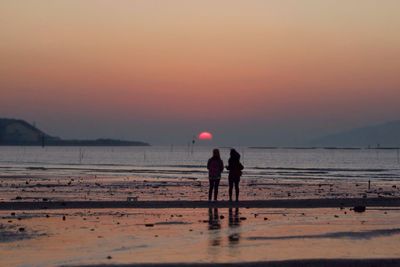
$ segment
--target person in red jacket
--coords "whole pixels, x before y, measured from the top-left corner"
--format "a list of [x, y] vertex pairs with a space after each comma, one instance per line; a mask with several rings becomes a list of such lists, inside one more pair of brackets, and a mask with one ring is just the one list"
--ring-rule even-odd
[[244, 169], [243, 165], [240, 162], [240, 155], [235, 149], [231, 149], [230, 153], [230, 157], [228, 161], [228, 166], [226, 167], [229, 172], [228, 181], [229, 179], [229, 201], [232, 201], [232, 197], [233, 185], [235, 185], [236, 197], [236, 201], [239, 201], [239, 186], [240, 178], [242, 174], [242, 170]]
[[214, 192], [214, 201], [217, 201], [218, 195], [218, 189], [221, 177], [221, 174], [224, 168], [223, 161], [221, 160], [220, 153], [218, 149], [214, 149], [213, 152], [213, 156], [208, 160], [207, 167], [209, 174], [209, 195], [208, 200], [211, 202], [213, 190]]

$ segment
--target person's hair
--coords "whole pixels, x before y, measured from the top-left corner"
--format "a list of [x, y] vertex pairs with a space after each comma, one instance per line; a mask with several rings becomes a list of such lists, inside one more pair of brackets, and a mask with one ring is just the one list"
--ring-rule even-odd
[[230, 156], [231, 158], [236, 160], [240, 160], [240, 155], [235, 149], [231, 149], [230, 152]]
[[219, 149], [213, 149], [213, 157], [218, 158], [220, 158], [220, 154]]

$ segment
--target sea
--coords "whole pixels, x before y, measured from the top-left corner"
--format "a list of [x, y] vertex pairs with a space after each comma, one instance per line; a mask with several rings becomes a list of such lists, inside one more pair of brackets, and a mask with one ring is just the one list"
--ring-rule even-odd
[[[0, 176], [49, 175], [76, 175], [133, 176], [147, 178], [175, 178], [206, 179], [207, 175], [206, 164], [212, 153], [213, 147], [201, 146], [159, 146], [137, 147], [33, 147], [0, 146]], [[241, 155], [241, 161], [245, 167], [243, 179], [261, 179], [265, 178], [288, 179], [353, 179], [384, 180], [391, 181], [400, 179], [400, 162], [398, 149], [343, 149], [319, 148], [307, 149], [234, 147]], [[229, 156], [230, 147], [220, 148], [222, 158], [226, 166]]]

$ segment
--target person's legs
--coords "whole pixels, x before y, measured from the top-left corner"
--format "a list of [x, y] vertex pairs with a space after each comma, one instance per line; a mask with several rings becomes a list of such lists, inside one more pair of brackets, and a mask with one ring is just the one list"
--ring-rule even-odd
[[233, 185], [233, 180], [231, 179], [229, 179], [229, 201], [232, 201], [232, 197]]
[[214, 200], [217, 201], [218, 193], [218, 189], [220, 181], [220, 179], [216, 179], [214, 182]]
[[209, 180], [209, 194], [208, 199], [210, 202], [212, 198], [212, 194], [214, 186], [214, 180], [210, 179]]
[[236, 182], [235, 180], [235, 185], [236, 197], [236, 201], [239, 201], [239, 180], [237, 180]]

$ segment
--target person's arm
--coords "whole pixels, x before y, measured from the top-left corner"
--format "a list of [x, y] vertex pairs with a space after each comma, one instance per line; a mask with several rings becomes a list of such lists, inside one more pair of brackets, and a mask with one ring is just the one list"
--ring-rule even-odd
[[227, 170], [231, 170], [231, 167], [230, 160], [228, 160], [228, 165], [226, 167]]
[[244, 169], [244, 167], [240, 162], [239, 164], [239, 169], [242, 170]]
[[224, 165], [222, 159], [220, 162], [220, 172], [222, 173], [224, 169]]
[[210, 163], [211, 159], [209, 159], [207, 163], [207, 168], [209, 171], [210, 167]]

